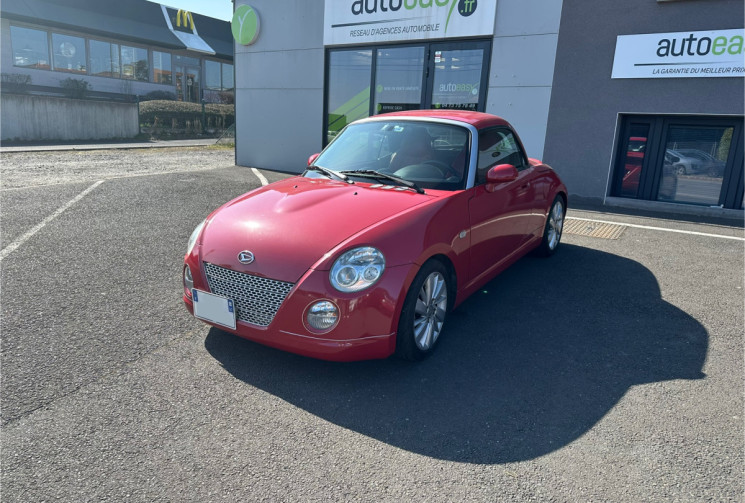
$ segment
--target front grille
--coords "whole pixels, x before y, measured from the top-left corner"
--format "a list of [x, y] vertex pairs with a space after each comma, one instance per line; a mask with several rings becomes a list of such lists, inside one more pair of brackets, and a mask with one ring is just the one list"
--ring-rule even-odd
[[271, 323], [284, 300], [295, 284], [268, 279], [227, 269], [205, 262], [204, 264], [209, 286], [212, 293], [232, 299], [236, 307], [236, 318], [241, 321], [265, 327]]

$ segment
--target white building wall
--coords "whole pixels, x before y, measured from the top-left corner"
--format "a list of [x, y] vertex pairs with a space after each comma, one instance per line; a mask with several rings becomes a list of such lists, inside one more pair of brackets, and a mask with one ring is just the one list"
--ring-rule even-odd
[[[324, 20], [322, 1], [294, 0], [236, 0], [235, 7], [248, 3], [259, 13], [261, 30], [256, 43], [250, 46], [235, 45], [236, 91], [236, 164], [292, 172], [301, 172], [309, 155], [321, 149], [323, 140], [324, 60], [323, 34]], [[562, 4], [562, 0], [498, 0], [486, 107], [486, 111], [504, 117], [516, 127], [530, 156], [540, 158], [543, 154]]]
[[551, 93], [562, 5], [562, 0], [498, 0], [496, 17], [495, 36], [493, 42], [486, 110], [507, 120], [514, 126], [525, 146], [529, 156], [539, 158], [543, 155]]
[[256, 42], [250, 46], [235, 45], [236, 91], [236, 164], [290, 172], [300, 172], [305, 168], [308, 156], [321, 150], [322, 144], [324, 61], [323, 35], [324, 17], [323, 2], [303, 0], [249, 0], [236, 0], [235, 7], [248, 3], [257, 11], [260, 21], [260, 32]]

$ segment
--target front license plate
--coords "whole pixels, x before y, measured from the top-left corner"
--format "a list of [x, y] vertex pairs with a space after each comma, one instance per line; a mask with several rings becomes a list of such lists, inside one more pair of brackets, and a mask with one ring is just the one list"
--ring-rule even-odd
[[216, 295], [195, 289], [192, 289], [192, 296], [195, 316], [206, 321], [234, 329], [236, 329], [236, 316], [234, 303], [232, 299]]

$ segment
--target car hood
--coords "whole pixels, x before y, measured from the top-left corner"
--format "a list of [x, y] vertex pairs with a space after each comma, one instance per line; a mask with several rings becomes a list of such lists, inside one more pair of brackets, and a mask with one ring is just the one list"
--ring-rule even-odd
[[[224, 205], [211, 215], [201, 237], [201, 260], [235, 270], [282, 281], [297, 282], [303, 274], [335, 247], [352, 236], [376, 223], [436, 198], [430, 195], [360, 183], [352, 184], [326, 179], [294, 177], [269, 185], [246, 194]], [[250, 264], [241, 264], [238, 260], [239, 253], [245, 250], [252, 252], [256, 260]]]

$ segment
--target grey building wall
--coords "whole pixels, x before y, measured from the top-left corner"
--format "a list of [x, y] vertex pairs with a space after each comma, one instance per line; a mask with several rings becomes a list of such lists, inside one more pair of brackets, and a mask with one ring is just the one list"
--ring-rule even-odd
[[593, 198], [604, 198], [612, 160], [616, 128], [619, 114], [670, 114], [743, 115], [743, 78], [701, 78], [611, 79], [617, 35], [734, 29], [743, 27], [745, 13], [742, 0], [723, 0], [656, 2], [652, 0], [596, 0], [592, 2], [577, 0], [565, 0], [562, 13], [544, 155], [544, 160], [555, 168], [565, 182], [571, 194]]
[[525, 147], [531, 157], [542, 158], [552, 89], [560, 19], [563, 0], [499, 0], [497, 5], [495, 33], [492, 49], [486, 111], [505, 118], [516, 128]]
[[0, 105], [0, 135], [2, 140], [78, 140], [124, 138], [131, 138], [139, 134], [138, 107], [136, 103], [119, 103], [85, 100], [3, 93]]
[[[249, 4], [257, 10], [260, 21], [260, 32], [256, 42], [250, 46], [235, 45], [234, 59], [236, 72], [236, 164], [244, 166], [251, 166], [298, 173], [304, 169], [309, 155], [320, 151], [322, 145], [324, 63], [323, 30], [324, 9], [322, 1], [294, 0], [251, 0]], [[242, 0], [236, 0], [235, 7], [245, 4]]]

